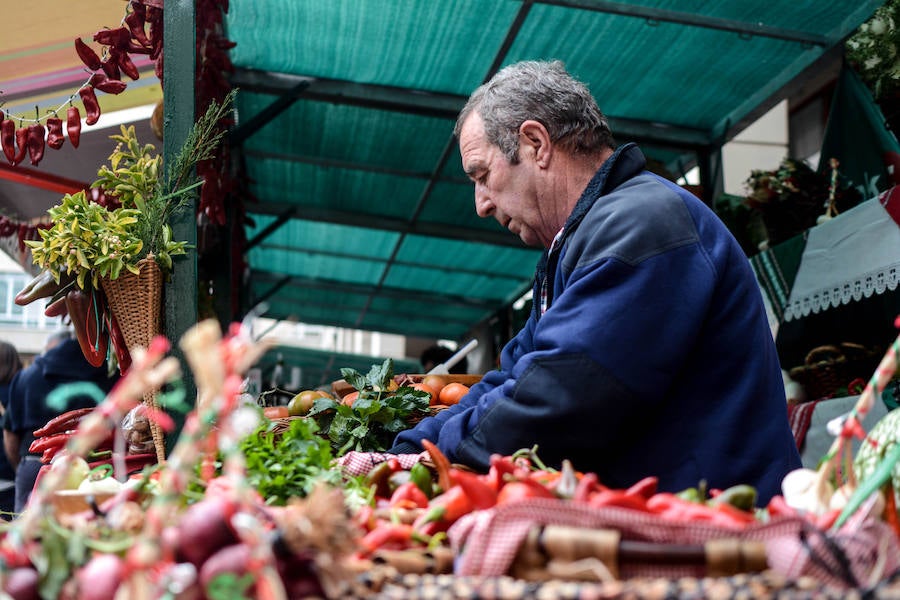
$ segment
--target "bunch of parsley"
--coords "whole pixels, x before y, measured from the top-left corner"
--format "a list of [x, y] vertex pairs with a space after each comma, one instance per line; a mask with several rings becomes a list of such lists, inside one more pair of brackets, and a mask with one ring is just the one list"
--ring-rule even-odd
[[373, 365], [368, 374], [364, 376], [354, 369], [342, 368], [341, 372], [345, 380], [360, 393], [351, 407], [329, 398], [317, 399], [307, 417], [316, 421], [331, 443], [335, 456], [339, 457], [352, 450], [363, 452], [376, 452], [383, 451], [390, 447], [397, 433], [410, 427], [410, 418], [427, 414], [429, 409], [429, 394], [406, 386], [391, 391], [393, 377], [393, 360], [387, 359], [380, 365]]

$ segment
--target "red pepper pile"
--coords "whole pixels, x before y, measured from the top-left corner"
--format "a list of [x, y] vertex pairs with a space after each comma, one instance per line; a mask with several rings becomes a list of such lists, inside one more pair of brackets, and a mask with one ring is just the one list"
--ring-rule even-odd
[[[34, 454], [41, 453], [41, 463], [49, 464], [57, 454], [65, 448], [67, 442], [75, 433], [82, 418], [92, 412], [94, 408], [82, 408], [66, 412], [50, 420], [47, 424], [33, 432], [34, 439], [29, 448], [29, 452]], [[102, 452], [111, 450], [113, 446], [113, 437], [111, 433], [95, 450], [95, 452]]]
[[[424, 439], [423, 445], [431, 456], [437, 475], [437, 486], [433, 487], [430, 479], [424, 482], [414, 473], [420, 469], [430, 472], [419, 463], [410, 471], [403, 471], [395, 460], [382, 463], [368, 476], [375, 487], [375, 508], [367, 507], [357, 514], [357, 521], [366, 531], [359, 544], [361, 555], [367, 556], [379, 550], [401, 550], [414, 547], [431, 547], [442, 542], [448, 528], [461, 517], [471, 512], [533, 498], [548, 498], [584, 504], [597, 508], [614, 507], [643, 512], [665, 520], [684, 523], [705, 523], [737, 531], [755, 523], [783, 516], [797, 517], [801, 514], [787, 506], [781, 496], [774, 497], [765, 509], [756, 509], [756, 490], [750, 486], [739, 485], [723, 490], [688, 489], [677, 494], [657, 491], [658, 477], [649, 476], [624, 489], [613, 489], [602, 484], [595, 473], [578, 473], [567, 460], [560, 470], [547, 469], [538, 459], [534, 450], [523, 450], [511, 456], [492, 455], [489, 473], [480, 474], [454, 467], [434, 445]], [[829, 528], [837, 514], [806, 517], [818, 528]]]

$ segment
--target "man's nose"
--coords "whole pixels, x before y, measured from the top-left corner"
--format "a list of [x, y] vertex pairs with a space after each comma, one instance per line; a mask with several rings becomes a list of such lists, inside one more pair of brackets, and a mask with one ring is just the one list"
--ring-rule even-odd
[[475, 186], [475, 209], [479, 217], [484, 218], [491, 216], [494, 211], [494, 206], [487, 191], [483, 185], [476, 183]]

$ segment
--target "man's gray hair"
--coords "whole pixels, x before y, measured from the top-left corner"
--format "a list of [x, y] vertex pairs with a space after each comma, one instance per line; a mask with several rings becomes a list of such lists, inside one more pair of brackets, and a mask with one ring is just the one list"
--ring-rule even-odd
[[568, 73], [562, 61], [523, 61], [505, 67], [473, 92], [457, 119], [454, 134], [459, 137], [462, 126], [471, 113], [476, 112], [483, 120], [487, 141], [498, 146], [512, 164], [518, 163], [519, 127], [525, 120], [535, 120], [544, 125], [553, 141], [573, 153], [591, 154], [607, 148], [615, 148], [615, 143], [607, 121], [587, 87]]

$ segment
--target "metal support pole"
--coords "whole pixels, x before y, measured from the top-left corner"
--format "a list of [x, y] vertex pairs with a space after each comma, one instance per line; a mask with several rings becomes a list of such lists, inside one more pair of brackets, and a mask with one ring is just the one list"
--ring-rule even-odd
[[[164, 172], [168, 171], [170, 165], [185, 141], [195, 120], [195, 67], [196, 5], [193, 0], [166, 0], [164, 11], [164, 121], [163, 150]], [[189, 404], [193, 404], [196, 396], [196, 384], [178, 344], [184, 333], [197, 322], [197, 288], [198, 284], [197, 253], [196, 199], [174, 214], [170, 220], [174, 239], [187, 241], [189, 245], [188, 255], [175, 258], [172, 278], [165, 288], [165, 334], [173, 346], [172, 353], [182, 362], [183, 380]], [[176, 428], [166, 441], [167, 450], [173, 446], [183, 424], [183, 415], [172, 414], [176, 421]]]

